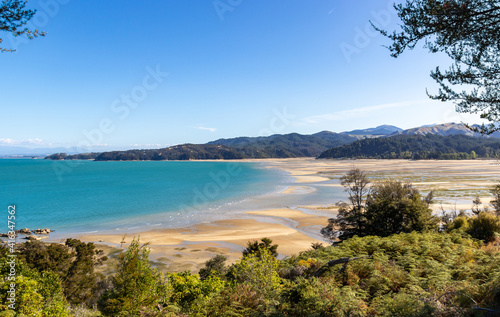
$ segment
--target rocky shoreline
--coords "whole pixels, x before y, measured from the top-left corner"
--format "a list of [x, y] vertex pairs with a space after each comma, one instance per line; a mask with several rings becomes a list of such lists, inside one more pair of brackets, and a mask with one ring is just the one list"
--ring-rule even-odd
[[[24, 239], [29, 240], [40, 240], [46, 238], [47, 238], [50, 233], [56, 231], [48, 228], [38, 229], [31, 230], [27, 228], [23, 228], [23, 229], [16, 230], [14, 231], [16, 235], [25, 235]], [[4, 238], [8, 238], [12, 236], [8, 233], [2, 233], [1, 232], [0, 237]]]

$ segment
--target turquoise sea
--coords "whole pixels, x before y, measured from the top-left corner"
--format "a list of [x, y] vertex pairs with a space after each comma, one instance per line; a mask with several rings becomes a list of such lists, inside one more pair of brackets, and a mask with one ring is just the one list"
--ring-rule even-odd
[[57, 233], [83, 233], [127, 229], [127, 230], [160, 227], [176, 227], [210, 219], [231, 211], [238, 205], [282, 189], [288, 177], [286, 173], [273, 169], [268, 169], [257, 163], [223, 161], [219, 162], [175, 161], [105, 162], [83, 161], [59, 161], [16, 159], [1, 159], [0, 164], [0, 178], [1, 206], [5, 220], [0, 232], [7, 231], [7, 212], [9, 204], [16, 204], [16, 228], [48, 228], [55, 229]]

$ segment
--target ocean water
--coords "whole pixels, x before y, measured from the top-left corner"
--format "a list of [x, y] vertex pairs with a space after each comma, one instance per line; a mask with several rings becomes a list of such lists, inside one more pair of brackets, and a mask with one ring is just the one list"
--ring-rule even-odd
[[272, 195], [283, 189], [290, 180], [286, 173], [273, 169], [268, 169], [257, 163], [224, 161], [218, 162], [164, 161], [115, 162], [31, 160], [22, 159], [2, 159], [0, 163], [0, 211], [0, 232], [7, 232], [8, 205], [16, 204], [16, 228], [51, 228], [62, 234], [88, 233], [161, 227], [176, 227], [209, 220], [244, 205], [251, 206], [249, 202], [265, 195]]

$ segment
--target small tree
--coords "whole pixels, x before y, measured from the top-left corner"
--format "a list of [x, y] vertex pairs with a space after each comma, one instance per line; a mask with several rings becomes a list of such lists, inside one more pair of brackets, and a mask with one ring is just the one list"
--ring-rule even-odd
[[96, 251], [94, 243], [86, 243], [79, 240], [70, 238], [66, 240], [66, 246], [74, 250], [76, 257], [69, 268], [66, 275], [63, 280], [64, 290], [66, 297], [69, 302], [76, 304], [86, 303], [93, 298], [93, 294], [96, 289], [99, 276], [93, 271], [96, 264], [95, 259]]
[[490, 202], [491, 206], [494, 208], [494, 212], [498, 215], [496, 216], [500, 216], [500, 184], [498, 185], [497, 185], [490, 191], [491, 193], [494, 197]]
[[265, 296], [270, 296], [274, 291], [280, 287], [280, 278], [277, 271], [278, 267], [278, 262], [271, 253], [268, 248], [261, 248], [259, 252], [253, 252], [246, 255], [238, 262], [230, 267], [228, 275], [229, 277], [238, 283], [243, 284], [248, 284]]
[[340, 178], [341, 184], [348, 195], [349, 204], [344, 202], [338, 202], [339, 208], [337, 217], [329, 219], [329, 224], [321, 231], [323, 235], [331, 239], [335, 238], [338, 232], [338, 237], [341, 241], [356, 235], [363, 235], [366, 220], [364, 215], [365, 211], [365, 197], [370, 191], [368, 178], [366, 173], [357, 168], [354, 168]]
[[481, 206], [482, 202], [479, 196], [476, 196], [474, 200], [473, 201], [473, 207], [472, 205], [471, 211], [476, 215], [477, 215], [482, 211]]
[[4, 278], [0, 279], [0, 316], [27, 316], [34, 317], [57, 316], [69, 316], [68, 310], [69, 306], [64, 296], [60, 277], [54, 272], [48, 271], [40, 272], [31, 268], [22, 260], [16, 261], [15, 292], [15, 299], [14, 303], [7, 300], [12, 281], [10, 281], [6, 278], [11, 271], [11, 265], [8, 259], [5, 258], [0, 260], [0, 273]]
[[97, 300], [96, 291], [101, 276], [95, 273], [94, 268], [108, 258], [99, 256], [94, 243], [86, 243], [76, 239], [67, 239], [65, 245], [55, 243], [51, 244], [43, 243], [39, 241], [31, 241], [21, 244], [19, 248], [19, 257], [31, 268], [36, 270], [41, 273], [45, 271], [55, 272], [60, 278], [63, 286], [63, 290], [67, 300], [72, 304], [84, 304], [92, 305]]
[[31, 268], [40, 272], [47, 271], [51, 271], [56, 273], [63, 277], [67, 274], [73, 260], [75, 254], [71, 249], [64, 245], [60, 244], [48, 244], [36, 240], [32, 240], [19, 245], [18, 253], [20, 258]]
[[134, 238], [129, 247], [125, 253], [120, 254], [116, 274], [112, 279], [114, 288], [104, 294], [101, 300], [102, 311], [107, 315], [116, 316], [125, 313], [132, 316], [138, 315], [144, 310], [155, 309], [157, 304], [161, 302], [165, 297], [167, 288], [162, 274], [156, 269], [151, 267], [149, 260], [149, 249], [146, 244], [141, 246], [138, 238]]
[[[30, 39], [40, 36], [45, 36], [45, 33], [37, 30], [31, 30], [25, 26], [34, 15], [37, 10], [27, 10], [25, 9], [27, 1], [17, 0], [3, 0], [0, 6], [0, 31], [5, 31], [11, 33], [14, 37], [25, 36]], [[2, 48], [0, 45], [0, 52], [9, 52], [16, 51], [13, 49]], [[1, 46], [3, 41], [0, 37], [0, 44]]]
[[242, 252], [244, 257], [249, 255], [251, 254], [255, 254], [260, 257], [262, 249], [266, 249], [272, 256], [277, 257], [278, 255], [277, 251], [278, 245], [272, 245], [272, 240], [268, 238], [262, 238], [260, 243], [256, 241], [251, 242], [250, 240], [247, 244], [247, 248], [245, 248]]
[[465, 231], [469, 234], [474, 238], [487, 242], [494, 241], [496, 234], [500, 234], [500, 217], [495, 215], [488, 212], [480, 212], [477, 216], [468, 218], [468, 227]]
[[432, 193], [426, 198], [421, 197], [417, 189], [413, 187], [410, 183], [404, 183], [397, 181], [384, 181], [378, 183], [372, 187], [371, 192], [366, 203], [366, 223], [364, 235], [388, 236], [392, 234], [407, 233], [414, 231], [435, 230], [438, 222], [437, 218], [432, 215], [432, 210], [430, 207]]
[[216, 256], [205, 262], [205, 266], [201, 269], [200, 268], [199, 275], [201, 280], [204, 280], [211, 276], [223, 277], [227, 272], [227, 267], [225, 266], [225, 262], [227, 259], [227, 257], [222, 255], [216, 255]]

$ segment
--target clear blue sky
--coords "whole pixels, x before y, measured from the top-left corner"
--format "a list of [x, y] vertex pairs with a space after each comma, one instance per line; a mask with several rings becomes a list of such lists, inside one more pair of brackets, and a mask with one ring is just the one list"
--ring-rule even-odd
[[17, 52], [0, 54], [1, 89], [0, 145], [27, 145], [45, 147], [105, 144], [107, 148], [143, 148], [184, 143], [202, 143], [219, 138], [296, 132], [306, 134], [327, 130], [337, 132], [386, 124], [409, 128], [426, 124], [458, 121], [477, 122], [472, 117], [456, 114], [453, 105], [429, 100], [425, 91], [436, 92], [437, 86], [428, 75], [432, 68], [449, 63], [445, 57], [418, 48], [394, 60], [383, 46], [390, 42], [369, 27], [369, 19], [388, 29], [395, 29], [398, 20], [390, 6], [393, 1], [350, 0], [196, 0], [135, 1], [129, 0], [47, 0], [27, 2], [30, 6], [39, 10], [32, 23], [47, 33], [46, 37], [28, 41], [15, 41], [5, 32], [0, 33], [4, 46], [17, 48]]

